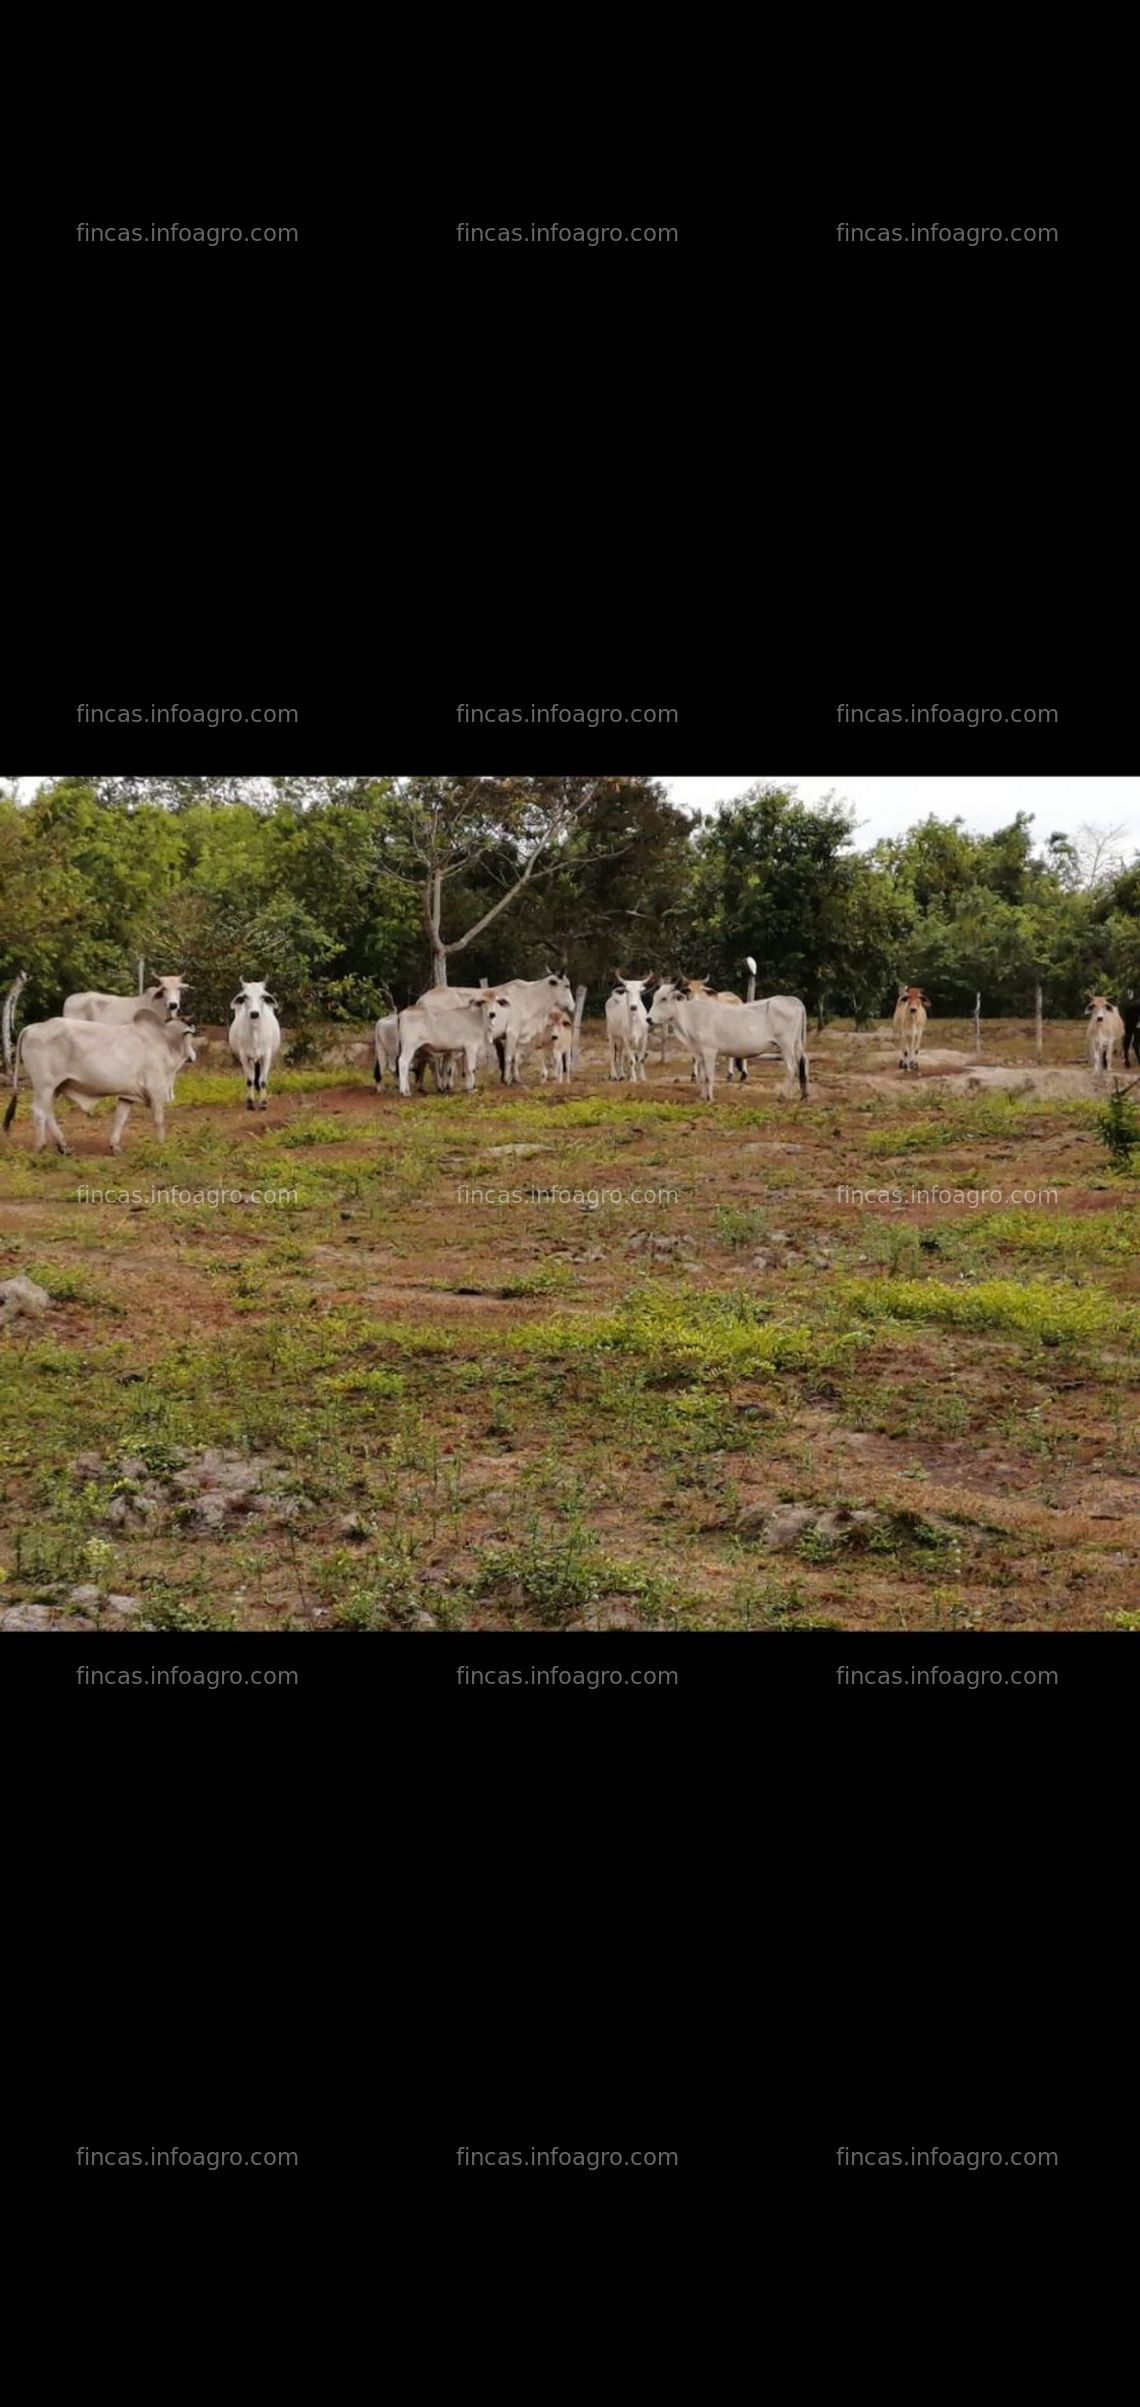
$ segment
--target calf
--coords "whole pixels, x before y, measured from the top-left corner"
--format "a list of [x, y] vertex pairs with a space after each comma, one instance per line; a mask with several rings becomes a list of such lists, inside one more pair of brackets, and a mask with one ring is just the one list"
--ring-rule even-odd
[[180, 1016], [182, 994], [189, 989], [190, 982], [182, 976], [164, 976], [154, 980], [141, 995], [119, 996], [97, 992], [75, 993], [66, 998], [63, 1007], [63, 1017], [134, 1025], [141, 1009], [161, 1020], [171, 1020]]
[[61, 1153], [69, 1151], [54, 1114], [55, 1096], [63, 1092], [84, 1111], [91, 1111], [99, 1098], [116, 1097], [118, 1106], [109, 1125], [110, 1152], [117, 1154], [131, 1106], [142, 1101], [149, 1106], [159, 1141], [165, 1137], [165, 1107], [172, 1097], [177, 1070], [196, 1059], [192, 1027], [178, 1019], [162, 1023], [147, 1009], [139, 1009], [133, 1027], [61, 1016], [25, 1026], [17, 1043], [12, 1072], [12, 1095], [4, 1119], [4, 1129], [10, 1128], [17, 1110], [19, 1071], [23, 1067], [32, 1086], [32, 1110], [36, 1150], [41, 1149], [50, 1134]]
[[1111, 1073], [1114, 1046], [1125, 1038], [1124, 1022], [1120, 1013], [1105, 996], [1098, 994], [1091, 997], [1086, 1008], [1089, 1025], [1088, 1037], [1090, 1065], [1095, 1077]]
[[894, 1035], [899, 1045], [899, 1068], [905, 1072], [912, 1070], [917, 1072], [922, 1041], [927, 1021], [929, 999], [916, 985], [900, 988], [893, 1020]]
[[697, 1063], [699, 1090], [704, 1101], [712, 1102], [717, 1053], [721, 1051], [741, 1060], [776, 1048], [785, 1064], [790, 1090], [795, 1091], [797, 1079], [800, 1096], [808, 1096], [805, 1007], [798, 998], [779, 996], [727, 1007], [709, 996], [690, 996], [686, 982], [665, 982], [657, 989], [649, 1015], [651, 1025], [673, 1026]]
[[398, 1014], [399, 1048], [397, 1069], [399, 1092], [406, 1097], [410, 1092], [410, 1073], [421, 1048], [431, 1056], [462, 1056], [464, 1067], [464, 1090], [474, 1091], [476, 1066], [484, 1043], [496, 1043], [505, 1038], [510, 1028], [511, 1006], [504, 996], [478, 989], [475, 995], [448, 1008], [433, 1000], [430, 1006], [415, 1005]]
[[544, 1035], [536, 1041], [541, 1078], [545, 1083], [548, 1075], [546, 1063], [548, 1055], [551, 1061], [554, 1081], [559, 1084], [570, 1079], [573, 1043], [573, 1020], [566, 1012], [554, 1011], [549, 1016]]
[[628, 979], [615, 972], [615, 986], [605, 1005], [610, 1064], [609, 1074], [611, 1081], [629, 1078], [631, 1082], [644, 1082], [649, 1030], [648, 1012], [645, 999], [646, 990], [654, 984], [650, 978]]
[[280, 1047], [281, 1031], [274, 1004], [264, 982], [242, 981], [239, 991], [231, 1003], [232, 1018], [229, 1030], [229, 1045], [242, 1066], [246, 1084], [248, 1109], [267, 1108], [269, 1076]]
[[1135, 1050], [1135, 1066], [1140, 1070], [1140, 999], [1125, 1001], [1120, 1013], [1123, 1030], [1123, 1063], [1128, 1067], [1130, 1047]]

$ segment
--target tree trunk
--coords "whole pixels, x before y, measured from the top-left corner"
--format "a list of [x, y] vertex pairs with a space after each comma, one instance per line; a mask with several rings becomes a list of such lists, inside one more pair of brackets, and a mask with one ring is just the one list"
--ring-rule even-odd
[[423, 914], [431, 961], [431, 982], [433, 986], [447, 986], [447, 953], [441, 934], [442, 875], [439, 870], [430, 871], [425, 890]]
[[570, 1065], [572, 1072], [576, 1072], [580, 1064], [581, 1026], [587, 992], [587, 985], [579, 984], [575, 990], [575, 1009], [573, 1021], [571, 1060]]

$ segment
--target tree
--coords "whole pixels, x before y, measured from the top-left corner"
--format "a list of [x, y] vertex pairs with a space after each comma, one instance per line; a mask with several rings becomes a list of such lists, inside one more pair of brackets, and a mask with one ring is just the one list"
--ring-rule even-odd
[[[386, 873], [414, 883], [419, 891], [422, 929], [429, 948], [433, 984], [446, 985], [448, 959], [465, 950], [538, 878], [550, 876], [558, 867], [562, 850], [586, 825], [602, 794], [633, 781], [582, 777], [510, 779], [512, 778], [408, 778], [399, 789], [406, 863], [389, 862]], [[462, 931], [447, 938], [442, 931], [446, 888], [451, 882], [480, 869], [501, 890]]]
[[694, 894], [684, 931], [688, 958], [680, 966], [722, 985], [738, 979], [747, 954], [758, 958], [761, 993], [784, 990], [800, 995], [813, 1011], [830, 987], [853, 862], [843, 854], [852, 837], [855, 819], [849, 807], [829, 796], [809, 808], [789, 788], [756, 787], [702, 829], [696, 840]]

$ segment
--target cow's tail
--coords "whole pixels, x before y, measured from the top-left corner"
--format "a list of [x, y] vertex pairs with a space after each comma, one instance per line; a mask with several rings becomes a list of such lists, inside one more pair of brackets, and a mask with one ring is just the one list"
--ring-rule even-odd
[[16, 1115], [18, 1100], [18, 1082], [22, 1050], [23, 1038], [25, 1031], [21, 1031], [13, 1052], [11, 1064], [11, 1097], [4, 1116], [3, 1125], [5, 1133], [9, 1130]]
[[13, 1066], [13, 1050], [12, 1033], [16, 1006], [27, 980], [27, 973], [21, 971], [11, 985], [4, 1002], [2, 1016], [2, 1037], [4, 1069], [6, 1073], [11, 1073]]
[[801, 1023], [797, 1033], [796, 1056], [801, 1097], [806, 1099], [809, 1089], [809, 1067], [806, 1046], [807, 1018], [805, 1009], [801, 1009]]

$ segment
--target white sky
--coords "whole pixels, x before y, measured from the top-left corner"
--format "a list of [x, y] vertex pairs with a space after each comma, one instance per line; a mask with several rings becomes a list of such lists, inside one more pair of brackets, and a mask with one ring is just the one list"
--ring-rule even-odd
[[1010, 822], [1020, 809], [1033, 814], [1035, 844], [1041, 847], [1055, 831], [1073, 836], [1082, 825], [1123, 828], [1118, 847], [1128, 857], [1140, 848], [1140, 778], [1104, 777], [866, 776], [836, 777], [791, 777], [745, 778], [689, 777], [661, 780], [679, 807], [708, 813], [760, 782], [795, 787], [801, 801], [814, 803], [830, 792], [853, 805], [858, 816], [857, 847], [864, 850], [882, 837], [896, 835], [931, 813], [948, 821], [960, 815], [970, 833], [987, 834]]

